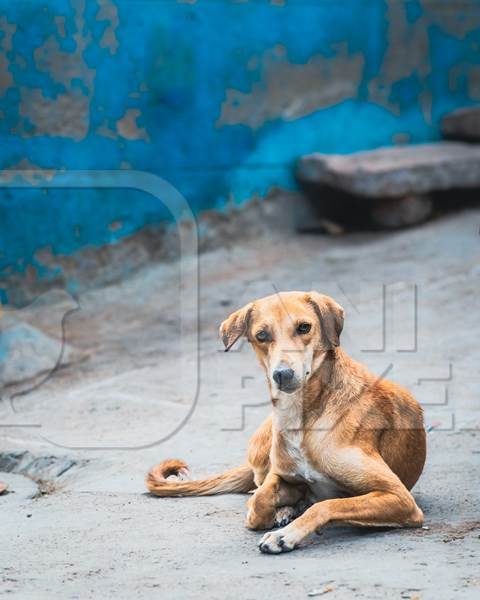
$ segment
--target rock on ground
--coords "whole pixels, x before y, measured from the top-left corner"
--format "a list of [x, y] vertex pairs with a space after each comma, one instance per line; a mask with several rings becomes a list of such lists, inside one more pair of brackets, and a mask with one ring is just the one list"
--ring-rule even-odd
[[444, 138], [451, 140], [455, 140], [475, 142], [480, 142], [480, 107], [476, 106], [458, 109], [445, 115], [441, 121], [441, 131]]
[[325, 185], [356, 195], [368, 198], [399, 198], [409, 195], [419, 196], [434, 191], [463, 188], [480, 187], [480, 147], [465, 144], [449, 142], [439, 142], [398, 147], [389, 147], [346, 155], [333, 155], [316, 153], [303, 157], [298, 164], [297, 174], [300, 181], [312, 184]]
[[[83, 353], [69, 345], [64, 338], [63, 323], [65, 318], [78, 308], [76, 303], [70, 295], [59, 290], [52, 290], [37, 297], [33, 303], [21, 309], [9, 308], [3, 309], [0, 315], [0, 394], [9, 396], [14, 391], [10, 386], [20, 383], [22, 389], [35, 386], [39, 379], [46, 377], [58, 368], [86, 358]], [[19, 391], [16, 385], [15, 392]], [[8, 391], [4, 389], [10, 387]]]

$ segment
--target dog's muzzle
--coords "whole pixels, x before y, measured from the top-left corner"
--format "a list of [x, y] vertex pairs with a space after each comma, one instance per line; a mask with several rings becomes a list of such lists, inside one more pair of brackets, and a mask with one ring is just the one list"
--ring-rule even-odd
[[273, 373], [272, 377], [278, 387], [278, 389], [284, 392], [292, 392], [296, 390], [299, 386], [299, 382], [295, 375], [294, 370], [289, 367], [280, 365]]

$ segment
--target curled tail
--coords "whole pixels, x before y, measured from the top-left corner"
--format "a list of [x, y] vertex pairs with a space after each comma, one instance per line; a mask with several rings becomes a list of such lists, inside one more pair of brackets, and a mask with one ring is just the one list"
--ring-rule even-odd
[[250, 466], [246, 465], [226, 471], [222, 474], [205, 479], [188, 481], [183, 480], [177, 481], [166, 480], [172, 475], [183, 479], [187, 478], [189, 473], [187, 463], [174, 459], [161, 462], [150, 470], [146, 478], [146, 485], [149, 492], [155, 495], [164, 497], [173, 496], [196, 496], [222, 494], [231, 492], [235, 493], [248, 492], [255, 488], [253, 471]]

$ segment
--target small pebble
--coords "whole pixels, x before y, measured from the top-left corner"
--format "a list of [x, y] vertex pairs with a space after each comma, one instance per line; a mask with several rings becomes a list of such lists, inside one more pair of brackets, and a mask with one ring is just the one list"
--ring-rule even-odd
[[307, 596], [311, 597], [323, 595], [333, 591], [335, 589], [332, 587], [326, 587], [322, 589], [316, 589], [312, 590], [307, 593]]

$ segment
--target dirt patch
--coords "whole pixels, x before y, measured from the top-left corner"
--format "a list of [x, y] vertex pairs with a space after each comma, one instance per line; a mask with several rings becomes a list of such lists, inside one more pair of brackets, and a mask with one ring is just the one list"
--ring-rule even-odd
[[480, 521], [473, 520], [475, 521], [467, 521], [457, 524], [434, 523], [417, 530], [415, 532], [417, 536], [426, 536], [430, 535], [441, 534], [445, 537], [441, 540], [445, 543], [449, 543], [453, 541], [462, 540], [468, 535], [472, 533], [479, 532], [479, 539], [480, 537]]

